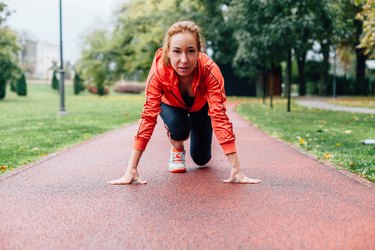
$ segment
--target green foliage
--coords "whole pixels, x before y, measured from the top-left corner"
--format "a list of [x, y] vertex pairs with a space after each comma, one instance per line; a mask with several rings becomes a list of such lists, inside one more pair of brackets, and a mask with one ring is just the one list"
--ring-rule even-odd
[[17, 88], [16, 86], [17, 94], [20, 96], [26, 96], [27, 94], [27, 87], [25, 75], [23, 72], [20, 77], [17, 81]]
[[113, 74], [110, 66], [112, 62], [113, 57], [112, 52], [110, 46], [111, 45], [110, 40], [111, 40], [107, 31], [103, 29], [98, 29], [89, 34], [86, 38], [85, 45], [86, 43], [86, 48], [83, 50], [81, 58], [77, 66], [79, 72], [82, 72], [83, 77], [87, 83], [94, 83], [98, 89], [97, 94], [102, 95], [103, 93], [99, 89], [103, 89], [105, 85], [109, 85], [113, 78]]
[[51, 85], [52, 89], [57, 90], [58, 90], [59, 86], [59, 80], [57, 78], [56, 73], [56, 69], [53, 70], [53, 75]]
[[19, 69], [18, 64], [18, 52], [20, 48], [17, 42], [17, 37], [16, 33], [7, 26], [3, 26], [3, 23], [9, 14], [4, 3], [0, 3], [0, 73], [0, 100], [6, 96], [6, 83], [8, 80], [16, 78], [17, 73]]
[[277, 65], [286, 59], [288, 49], [294, 48], [298, 59], [301, 55], [305, 57], [307, 50], [311, 49], [313, 42], [324, 29], [329, 28], [327, 23], [322, 23], [322, 14], [325, 7], [325, 1], [311, 0], [297, 1], [287, 0], [266, 1], [256, 0], [232, 0], [229, 11], [229, 18], [233, 26], [236, 29], [235, 36], [239, 45], [236, 54], [234, 61], [239, 73], [256, 75], [260, 68], [270, 68], [272, 64]]
[[1, 2], [0, 3], [0, 25], [4, 22], [11, 13], [10, 12], [7, 8], [7, 6], [3, 1]]
[[230, 1], [226, 0], [198, 0], [199, 10], [193, 12], [186, 15], [196, 21], [202, 28], [203, 35], [206, 39], [207, 49], [212, 50], [212, 57], [215, 62], [220, 65], [231, 65], [238, 45], [234, 35], [235, 27], [231, 26], [228, 20], [228, 6], [230, 5]]
[[106, 95], [105, 86], [101, 84], [97, 85], [97, 92], [99, 96], [103, 96]]
[[10, 81], [10, 89], [11, 91], [16, 93], [17, 91], [17, 81], [13, 79]]
[[85, 88], [83, 82], [84, 82], [83, 79], [82, 79], [77, 71], [76, 70], [74, 74], [73, 87], [74, 93], [75, 95], [79, 95], [80, 92], [84, 90], [85, 90]]
[[[362, 10], [356, 15], [356, 19], [361, 20], [363, 23], [363, 32], [361, 36], [360, 43], [357, 47], [365, 49], [364, 53], [373, 59], [375, 59], [375, 40], [374, 36], [375, 30], [375, 0], [365, 0], [363, 5], [362, 6]], [[355, 2], [357, 6], [361, 5], [362, 1], [358, 0], [355, 1]]]
[[2, 79], [0, 77], [0, 100], [4, 98], [6, 95], [6, 82]]
[[147, 74], [153, 59], [156, 50], [162, 46], [162, 41], [165, 33], [168, 27], [182, 16], [186, 9], [189, 9], [189, 1], [184, 0], [180, 1], [168, 0], [160, 0], [157, 5], [154, 0], [135, 0], [124, 4], [117, 17], [117, 23], [116, 28], [113, 34], [114, 40], [114, 47], [116, 51], [126, 51], [122, 55], [116, 71], [125, 75], [131, 75], [137, 72], [141, 72], [141, 76], [144, 80]]
[[167, 28], [181, 17], [191, 17], [193, 13], [198, 13], [200, 9], [199, 4], [195, 1], [181, 0], [177, 1], [173, 0], [163, 0], [156, 2], [153, 0], [135, 0], [124, 3], [116, 13], [115, 27], [111, 33], [107, 32], [105, 28], [97, 28], [88, 34], [85, 39], [86, 48], [83, 51], [78, 67], [87, 83], [95, 83], [99, 89], [101, 85], [106, 86], [121, 78], [128, 78], [132, 76], [140, 77], [142, 81], [146, 77], [154, 56], [157, 49], [162, 46], [162, 41]]
[[238, 44], [238, 48], [234, 60], [234, 64], [239, 74], [256, 76], [259, 70], [264, 68], [269, 69], [278, 65], [286, 58], [288, 46], [290, 48], [294, 39], [292, 31], [293, 19], [291, 10], [284, 7], [281, 1], [239, 0], [232, 0], [229, 12], [229, 18], [232, 24], [236, 29], [235, 34]]

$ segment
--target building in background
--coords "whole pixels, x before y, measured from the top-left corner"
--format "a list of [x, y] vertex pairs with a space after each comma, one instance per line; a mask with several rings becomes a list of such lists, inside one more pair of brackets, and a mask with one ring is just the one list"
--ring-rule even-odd
[[23, 68], [25, 69], [27, 78], [32, 79], [39, 79], [48, 80], [52, 78], [53, 67], [57, 67], [57, 63], [59, 60], [59, 47], [57, 44], [53, 44], [44, 42], [38, 42], [29, 40], [23, 41], [23, 48], [20, 56], [20, 60]]

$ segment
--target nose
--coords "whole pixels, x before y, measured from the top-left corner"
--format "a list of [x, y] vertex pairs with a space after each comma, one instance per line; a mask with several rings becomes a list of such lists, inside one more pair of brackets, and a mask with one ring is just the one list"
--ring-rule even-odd
[[181, 63], [185, 63], [189, 60], [187, 60], [187, 55], [184, 53], [182, 53], [181, 56], [181, 61], [180, 59]]

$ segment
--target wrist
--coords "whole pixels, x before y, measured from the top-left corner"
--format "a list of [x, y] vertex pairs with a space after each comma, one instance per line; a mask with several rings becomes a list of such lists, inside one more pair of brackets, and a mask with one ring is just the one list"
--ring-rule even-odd
[[240, 165], [238, 164], [234, 164], [236, 165], [232, 165], [232, 169], [240, 169]]
[[127, 167], [129, 169], [137, 169], [137, 165], [129, 163]]
[[230, 163], [233, 169], [238, 169], [240, 168], [240, 164], [239, 160], [237, 156], [237, 153], [230, 153], [232, 154], [228, 154], [227, 156]]

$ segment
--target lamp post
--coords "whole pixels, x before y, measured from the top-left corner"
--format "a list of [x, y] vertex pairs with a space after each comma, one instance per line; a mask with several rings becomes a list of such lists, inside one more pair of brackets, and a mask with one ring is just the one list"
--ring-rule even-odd
[[60, 115], [67, 115], [67, 113], [65, 109], [65, 103], [64, 84], [64, 74], [63, 55], [63, 51], [62, 32], [62, 0], [59, 0], [59, 7], [60, 27], [60, 68], [59, 73], [60, 71], [59, 87], [60, 105], [60, 109], [58, 113]]

